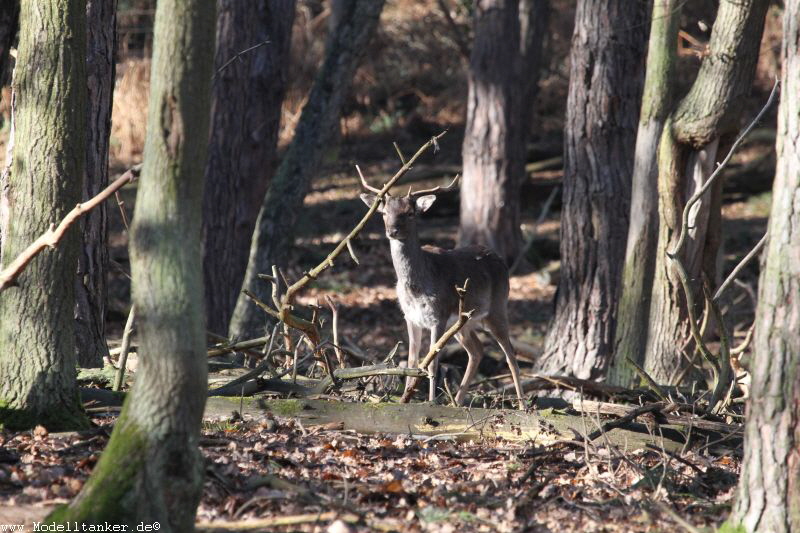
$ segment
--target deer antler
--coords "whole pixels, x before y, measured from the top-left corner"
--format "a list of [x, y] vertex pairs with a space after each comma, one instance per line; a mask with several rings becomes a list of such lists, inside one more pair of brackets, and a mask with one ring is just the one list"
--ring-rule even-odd
[[445, 191], [451, 189], [459, 179], [460, 175], [456, 174], [452, 181], [445, 187], [437, 186], [433, 188], [420, 190], [413, 192], [411, 188], [409, 188], [409, 191], [406, 197], [412, 197], [420, 196], [426, 194], [432, 194], [441, 191]]
[[355, 167], [359, 175], [363, 187], [372, 192], [379, 194], [381, 193], [381, 190], [371, 186], [368, 184], [359, 166], [360, 165], [355, 165]]

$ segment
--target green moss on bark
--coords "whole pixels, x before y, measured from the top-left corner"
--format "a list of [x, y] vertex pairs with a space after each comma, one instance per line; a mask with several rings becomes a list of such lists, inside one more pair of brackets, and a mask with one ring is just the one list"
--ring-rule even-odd
[[143, 466], [147, 440], [147, 432], [132, 423], [124, 410], [116, 425], [113, 437], [104, 451], [89, 480], [80, 495], [68, 505], [60, 506], [47, 517], [46, 522], [57, 524], [76, 521], [86, 523], [101, 523], [106, 521], [114, 523], [130, 523], [136, 519], [135, 509], [126, 507], [127, 494], [135, 489], [134, 485]]

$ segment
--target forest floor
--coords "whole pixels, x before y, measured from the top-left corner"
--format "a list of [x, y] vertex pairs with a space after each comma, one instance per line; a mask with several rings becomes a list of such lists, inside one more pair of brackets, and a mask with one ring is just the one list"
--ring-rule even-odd
[[[206, 461], [205, 488], [198, 513], [199, 526], [212, 532], [218, 520], [245, 521], [266, 531], [664, 531], [718, 526], [729, 512], [738, 475], [741, 448], [713, 455], [701, 448], [671, 454], [662, 449], [627, 450], [602, 444], [580, 447], [484, 438], [461, 443], [457, 438], [439, 440], [404, 434], [360, 434], [327, 425], [306, 427], [294, 418], [271, 412], [262, 416], [206, 421], [201, 445]], [[22, 433], [0, 432], [0, 523], [41, 518], [54, 505], [67, 502], [79, 492], [108, 440], [116, 415], [93, 413], [96, 429], [84, 434], [49, 434], [42, 428]], [[394, 276], [380, 220], [372, 221], [355, 244], [361, 267], [346, 258], [301, 296], [301, 303], [321, 302], [329, 294], [340, 304], [339, 329], [346, 342], [359, 350], [365, 362], [382, 360], [405, 335], [405, 327], [395, 299]], [[376, 183], [399, 167], [389, 140], [346, 141], [337, 157], [348, 164], [330, 165], [307, 199], [289, 278], [319, 261], [365, 212], [351, 162], [359, 162]], [[536, 230], [537, 237], [523, 269], [512, 277], [510, 307], [513, 338], [535, 352], [541, 349], [558, 277], [559, 206], [558, 201]], [[724, 268], [726, 272], [759, 239], [765, 229], [770, 194], [732, 191], [727, 194], [724, 209]], [[111, 286], [110, 336], [118, 339], [129, 304], [129, 282], [121, 272], [128, 269], [127, 238], [116, 215], [112, 213], [111, 257], [117, 267]], [[443, 195], [422, 223], [422, 241], [453, 247], [457, 222], [457, 194]], [[561, 181], [559, 169], [536, 173], [523, 189], [524, 219], [528, 232], [549, 193]], [[753, 303], [743, 288], [727, 302], [731, 324], [742, 333], [752, 319]], [[442, 153], [420, 165], [418, 171], [456, 162], [460, 140], [457, 135], [444, 143]], [[480, 370], [484, 378], [506, 372], [497, 351], [490, 347], [490, 356]], [[490, 395], [502, 381], [481, 384], [479, 402], [493, 404]], [[464, 354], [452, 349], [446, 364], [463, 365]], [[744, 280], [753, 288], [758, 265], [750, 265]], [[134, 190], [125, 191], [127, 210], [132, 208]], [[447, 179], [444, 175], [423, 182], [427, 186]], [[363, 156], [385, 152], [385, 159]], [[376, 153], [375, 142], [385, 145]]]

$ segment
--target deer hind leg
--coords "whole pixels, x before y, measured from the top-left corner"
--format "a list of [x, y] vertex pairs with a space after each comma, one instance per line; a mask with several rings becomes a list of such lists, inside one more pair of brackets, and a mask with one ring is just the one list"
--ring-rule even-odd
[[[417, 327], [409, 321], [407, 321], [408, 337], [408, 355], [407, 368], [415, 368], [418, 364], [419, 353], [421, 346], [423, 332], [422, 328]], [[405, 391], [413, 387], [418, 379], [409, 377], [406, 378]]]
[[484, 354], [482, 344], [475, 331], [471, 329], [465, 332], [462, 328], [462, 331], [457, 334], [457, 338], [468, 354], [468, 363], [462, 381], [455, 397], [456, 405], [462, 405], [465, 396], [474, 377], [477, 372], [479, 364]]
[[520, 409], [524, 410], [525, 406], [521, 384], [520, 373], [514, 349], [509, 337], [507, 320], [504, 315], [494, 317], [485, 319], [485, 323], [490, 333], [498, 343], [506, 358], [516, 391]]

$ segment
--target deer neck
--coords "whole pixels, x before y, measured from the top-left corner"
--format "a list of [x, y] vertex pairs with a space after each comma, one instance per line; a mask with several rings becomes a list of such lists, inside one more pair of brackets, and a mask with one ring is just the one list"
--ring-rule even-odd
[[390, 240], [390, 246], [393, 265], [398, 278], [398, 282], [410, 283], [414, 283], [422, 279], [426, 276], [427, 266], [427, 259], [419, 244], [417, 235], [409, 235], [405, 241]]

